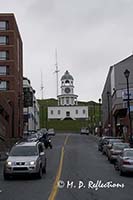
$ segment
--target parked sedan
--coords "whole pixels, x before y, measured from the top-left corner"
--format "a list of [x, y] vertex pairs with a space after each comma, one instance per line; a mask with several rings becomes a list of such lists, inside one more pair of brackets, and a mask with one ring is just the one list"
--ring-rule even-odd
[[107, 139], [111, 139], [115, 137], [109, 136], [101, 136], [103, 137], [99, 139], [98, 144], [98, 150], [101, 151], [103, 150], [103, 145], [107, 143]]
[[112, 146], [112, 148], [108, 150], [108, 158], [112, 164], [114, 162], [117, 160], [117, 156], [121, 154], [122, 150], [125, 148], [130, 148], [130, 144], [128, 143], [114, 143]]
[[106, 139], [106, 142], [103, 147], [103, 152], [102, 150], [103, 154], [104, 154], [108, 156], [108, 152], [112, 147], [113, 143], [118, 143], [123, 142], [123, 139], [115, 138], [111, 139]]
[[119, 170], [121, 176], [125, 174], [126, 173], [133, 173], [133, 148], [126, 148], [128, 149], [124, 149], [121, 154], [117, 157], [117, 160], [115, 165], [115, 169]]

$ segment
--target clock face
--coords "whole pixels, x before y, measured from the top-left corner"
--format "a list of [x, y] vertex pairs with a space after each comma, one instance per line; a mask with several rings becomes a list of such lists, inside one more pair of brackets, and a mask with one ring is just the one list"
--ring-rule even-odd
[[65, 93], [70, 93], [70, 88], [65, 88]]

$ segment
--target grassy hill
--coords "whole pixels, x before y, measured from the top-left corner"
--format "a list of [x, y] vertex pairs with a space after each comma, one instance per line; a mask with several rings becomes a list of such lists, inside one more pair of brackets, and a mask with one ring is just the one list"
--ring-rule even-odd
[[38, 100], [40, 111], [40, 127], [43, 128], [54, 128], [56, 131], [61, 132], [70, 132], [68, 131], [75, 132], [79, 132], [81, 127], [86, 126], [91, 127], [89, 128], [93, 130], [98, 124], [99, 122], [99, 104], [95, 102], [91, 101], [87, 102], [79, 101], [78, 103], [79, 107], [81, 105], [88, 106], [89, 119], [87, 120], [48, 120], [47, 117], [47, 107], [50, 106], [56, 106], [58, 105], [58, 101], [55, 99], [51, 98], [49, 99]]

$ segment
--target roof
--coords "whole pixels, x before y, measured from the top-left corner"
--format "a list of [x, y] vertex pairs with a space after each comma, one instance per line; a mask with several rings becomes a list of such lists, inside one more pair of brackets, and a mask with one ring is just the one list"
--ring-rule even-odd
[[67, 69], [65, 73], [62, 77], [61, 80], [67, 80], [65, 79], [73, 80], [73, 78], [68, 71]]
[[127, 60], [132, 59], [133, 59], [133, 55], [131, 55], [127, 57], [115, 64], [113, 65], [116, 66], [117, 66], [117, 65], [127, 61]]

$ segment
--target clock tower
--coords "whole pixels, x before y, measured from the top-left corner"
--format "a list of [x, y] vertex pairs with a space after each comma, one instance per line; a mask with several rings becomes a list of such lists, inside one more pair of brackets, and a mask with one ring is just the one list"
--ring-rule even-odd
[[61, 78], [61, 84], [60, 89], [61, 87], [61, 94], [57, 96], [58, 100], [58, 106], [52, 106], [48, 107], [48, 119], [51, 120], [79, 120], [81, 119], [86, 121], [84, 122], [87, 122], [88, 116], [88, 106], [80, 105], [78, 105], [77, 96], [78, 98], [78, 96], [74, 94], [74, 80], [72, 76], [69, 72], [68, 69]]
[[62, 75], [61, 82], [61, 95], [58, 95], [58, 105], [63, 106], [70, 106], [77, 105], [77, 98], [78, 96], [74, 94], [74, 87], [73, 83], [74, 79], [73, 78], [67, 70], [63, 76]]

